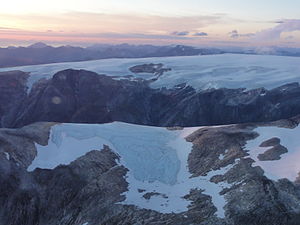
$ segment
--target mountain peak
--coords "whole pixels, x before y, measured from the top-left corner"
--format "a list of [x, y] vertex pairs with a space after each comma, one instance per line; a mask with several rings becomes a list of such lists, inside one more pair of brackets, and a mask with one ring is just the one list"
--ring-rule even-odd
[[50, 47], [50, 46], [42, 42], [38, 42], [33, 44], [29, 46], [27, 47], [29, 48], [41, 48]]

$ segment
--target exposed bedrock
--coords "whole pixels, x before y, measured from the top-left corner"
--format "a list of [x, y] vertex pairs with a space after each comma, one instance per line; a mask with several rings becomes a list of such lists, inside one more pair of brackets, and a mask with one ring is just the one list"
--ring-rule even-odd
[[[190, 172], [196, 177], [205, 175], [210, 171], [230, 166], [230, 169], [222, 175], [212, 176], [211, 181], [216, 183], [225, 182], [230, 183], [229, 187], [224, 189], [221, 193], [225, 196], [227, 203], [225, 207], [226, 211], [226, 223], [236, 225], [240, 224], [247, 225], [278, 224], [282, 225], [286, 224], [293, 225], [299, 224], [300, 218], [299, 210], [300, 196], [300, 187], [297, 181], [293, 183], [287, 179], [280, 179], [277, 181], [270, 180], [264, 175], [264, 171], [261, 167], [253, 165], [254, 160], [249, 158], [244, 146], [247, 141], [254, 139], [258, 136], [254, 129], [263, 126], [267, 126], [284, 127], [290, 130], [299, 123], [299, 117], [294, 118], [295, 124], [291, 124], [290, 120], [282, 120], [271, 123], [257, 124], [249, 124], [214, 127], [203, 127], [186, 138], [193, 143], [193, 148], [188, 160]], [[278, 144], [279, 140], [273, 139], [265, 142], [264, 145], [274, 144]]]

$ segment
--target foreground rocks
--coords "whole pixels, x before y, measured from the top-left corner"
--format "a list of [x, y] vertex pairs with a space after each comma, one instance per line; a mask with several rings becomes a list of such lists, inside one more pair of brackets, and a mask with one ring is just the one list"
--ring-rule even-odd
[[[271, 126], [286, 127], [289, 129], [293, 128], [299, 124], [299, 116], [289, 120], [283, 120], [271, 123], [259, 124], [250, 124], [223, 126], [215, 128], [202, 128], [195, 132], [186, 139], [192, 141], [194, 145], [191, 153], [189, 157], [189, 167], [194, 176], [206, 175], [211, 169], [215, 170], [230, 165], [235, 165], [223, 175], [217, 175], [211, 178], [211, 181], [217, 183], [226, 181], [232, 186], [229, 188], [225, 188], [222, 192], [227, 200], [226, 209], [226, 224], [232, 224], [236, 225], [241, 224], [246, 225], [255, 224], [259, 225], [268, 224], [300, 224], [300, 187], [297, 182], [293, 183], [287, 179], [282, 179], [277, 182], [270, 180], [264, 176], [264, 172], [260, 166], [253, 167], [253, 160], [247, 157], [248, 153], [243, 149], [247, 141], [255, 138], [259, 135], [252, 129], [262, 126]], [[268, 140], [263, 144], [278, 144], [279, 140]], [[221, 154], [223, 158], [219, 159]]]
[[[93, 149], [67, 165], [60, 165], [53, 169], [36, 169], [31, 172], [27, 172], [27, 168], [35, 157], [37, 153], [35, 143], [42, 145], [47, 145], [49, 139], [50, 129], [55, 123], [37, 123], [18, 129], [0, 129], [0, 225], [51, 225], [64, 224], [81, 225], [87, 222], [91, 225], [103, 224], [108, 225], [116, 224], [123, 225], [127, 224], [144, 225], [170, 224], [221, 225], [298, 225], [300, 216], [300, 187], [298, 182], [292, 182], [286, 179], [276, 181], [268, 179], [261, 168], [253, 165], [253, 160], [247, 157], [248, 153], [244, 148], [246, 142], [259, 136], [254, 129], [260, 126], [268, 126], [285, 127], [290, 130], [299, 124], [299, 117], [270, 123], [235, 125], [215, 127], [203, 127], [188, 136], [186, 140], [193, 143], [193, 148], [189, 156], [188, 164], [189, 170], [194, 177], [203, 176], [211, 171], [230, 166], [224, 174], [213, 176], [210, 181], [216, 183], [225, 182], [230, 185], [224, 188], [220, 194], [226, 198], [225, 218], [218, 218], [215, 213], [217, 210], [210, 196], [206, 195], [201, 189], [193, 189], [185, 198], [191, 201], [187, 212], [166, 214], [144, 209], [131, 205], [120, 204], [125, 198], [124, 193], [129, 188], [126, 179], [127, 168], [119, 164], [120, 157], [107, 146], [99, 146], [99, 149]], [[152, 193], [144, 194], [144, 198], [150, 198], [160, 193]], [[278, 140], [267, 141], [267, 145], [278, 144]]]
[[[153, 89], [149, 87], [151, 80], [139, 79], [135, 80], [127, 79], [115, 80], [110, 77], [83, 70], [67, 70], [56, 73], [51, 80], [42, 80], [35, 84], [27, 95], [26, 81], [28, 74], [21, 72], [13, 72], [1, 73], [0, 82], [3, 87], [0, 91], [0, 127], [19, 127], [40, 121], [70, 122], [81, 123], [103, 123], [117, 121], [147, 125], [164, 126], [190, 126], [272, 121], [291, 117], [300, 113], [300, 87], [298, 83], [288, 84], [271, 90], [259, 89], [252, 90], [236, 89], [214, 89], [202, 91], [197, 91], [191, 87], [184, 84], [176, 86], [172, 89]], [[136, 70], [158, 73], [165, 68], [155, 64], [151, 65], [139, 65]]]

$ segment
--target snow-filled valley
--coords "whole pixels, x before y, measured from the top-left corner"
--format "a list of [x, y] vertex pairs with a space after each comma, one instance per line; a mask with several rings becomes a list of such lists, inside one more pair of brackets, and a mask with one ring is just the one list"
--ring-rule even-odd
[[[76, 124], [59, 124], [52, 127], [49, 142], [47, 146], [36, 145], [38, 152], [37, 156], [27, 170], [32, 171], [36, 168], [52, 169], [61, 164], [68, 164], [91, 150], [101, 150], [103, 145], [107, 145], [120, 156], [120, 164], [125, 166], [129, 171], [126, 176], [126, 180], [129, 184], [125, 202], [118, 203], [133, 205], [142, 208], [155, 210], [164, 213], [178, 213], [187, 211], [190, 204], [189, 200], [182, 198], [189, 193], [191, 189], [202, 189], [204, 194], [211, 196], [213, 203], [217, 209], [217, 217], [224, 217], [224, 207], [226, 203], [224, 196], [220, 194], [223, 188], [231, 186], [225, 182], [216, 183], [210, 182], [210, 178], [218, 174], [223, 174], [235, 165], [230, 165], [219, 170], [211, 171], [205, 176], [190, 178], [191, 175], [188, 170], [188, 156], [192, 148], [192, 143], [186, 141], [184, 138], [199, 128], [185, 128], [182, 130], [169, 130], [165, 128], [151, 127], [127, 124], [125, 123], [115, 122], [113, 123], [98, 125]], [[156, 193], [148, 199], [142, 197], [146, 193]]]
[[284, 84], [300, 81], [300, 69], [299, 58], [295, 57], [262, 55], [230, 54], [224, 54], [220, 55], [216, 55], [173, 57], [162, 57], [134, 59], [107, 59], [91, 61], [63, 63], [17, 67], [11, 68], [1, 68], [0, 71], [19, 70], [31, 73], [28, 82], [29, 89], [37, 81], [43, 78], [49, 79], [57, 72], [66, 69], [83, 69], [92, 71], [110, 76], [118, 76], [114, 79], [119, 79], [128, 75], [139, 78], [149, 79], [156, 75], [143, 73], [132, 73], [129, 68], [136, 65], [154, 63], [163, 63], [165, 68], [171, 68], [171, 71], [166, 72], [156, 81], [151, 84], [152, 88], [168, 87], [170, 88], [179, 84], [186, 83], [197, 89], [220, 88], [246, 88], [251, 89], [264, 87], [268, 89], [274, 88]]

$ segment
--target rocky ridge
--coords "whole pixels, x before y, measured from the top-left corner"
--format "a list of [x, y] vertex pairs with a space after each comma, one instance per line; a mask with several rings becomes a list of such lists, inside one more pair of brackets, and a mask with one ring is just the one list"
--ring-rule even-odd
[[40, 121], [70, 122], [77, 123], [103, 123], [117, 121], [146, 125], [161, 126], [181, 126], [185, 127], [192, 126], [271, 121], [288, 118], [300, 114], [300, 87], [298, 83], [293, 83], [269, 90], [262, 88], [250, 90], [240, 89], [226, 89], [226, 88], [197, 91], [193, 88], [184, 84], [178, 85], [171, 89], [164, 88], [156, 89], [149, 87], [151, 80], [139, 79], [114, 79], [110, 77], [83, 70], [73, 70], [69, 69], [56, 73], [50, 80], [39, 80], [27, 94], [26, 80], [29, 74], [18, 71], [1, 73], [0, 83], [9, 88], [0, 88], [0, 118], [2, 127], [19, 127]]

